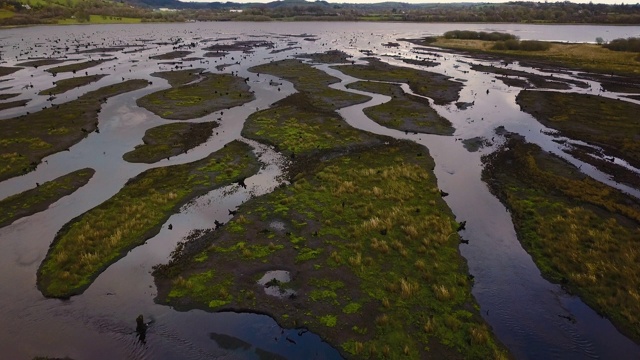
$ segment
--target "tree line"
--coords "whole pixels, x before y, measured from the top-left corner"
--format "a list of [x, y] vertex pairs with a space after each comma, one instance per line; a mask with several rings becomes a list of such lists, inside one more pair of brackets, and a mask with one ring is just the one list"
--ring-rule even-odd
[[[86, 18], [86, 14], [116, 17], [132, 17], [150, 21], [181, 21], [188, 20], [213, 21], [245, 20], [264, 21], [284, 19], [291, 20], [324, 20], [347, 21], [370, 20], [383, 21], [443, 22], [550, 23], [636, 24], [640, 24], [640, 4], [588, 4], [565, 2], [554, 3], [540, 2], [510, 2], [499, 4], [477, 3], [426, 4], [390, 3], [368, 4], [334, 4], [323, 1], [310, 2], [293, 0], [279, 1], [263, 4], [250, 4], [228, 2], [204, 3], [181, 2], [176, 0], [128, 0], [136, 3], [100, 0], [53, 0], [45, 2], [35, 1], [29, 10], [23, 4], [28, 4], [31, 0], [0, 0], [0, 7], [15, 12], [15, 16], [0, 20], [1, 24], [10, 25], [34, 23], [54, 23], [59, 19], [72, 17]], [[179, 12], [161, 12], [152, 10], [159, 7], [181, 8]], [[230, 12], [229, 9], [242, 9], [242, 13]]]

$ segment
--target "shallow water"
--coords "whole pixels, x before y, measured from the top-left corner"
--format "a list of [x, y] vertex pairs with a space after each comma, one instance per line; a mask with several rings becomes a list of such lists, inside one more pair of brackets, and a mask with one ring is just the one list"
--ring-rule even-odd
[[[146, 129], [170, 122], [136, 106], [135, 99], [168, 86], [166, 81], [149, 75], [154, 71], [171, 69], [171, 65], [159, 65], [148, 57], [171, 51], [171, 45], [146, 44], [150, 49], [134, 53], [109, 53], [117, 59], [87, 70], [88, 74], [110, 74], [98, 82], [59, 96], [53, 103], [67, 102], [90, 90], [127, 79], [140, 78], [152, 81], [154, 85], [109, 99], [100, 112], [100, 134], [93, 133], [68, 151], [49, 156], [34, 172], [0, 183], [0, 199], [85, 166], [97, 169], [93, 179], [84, 187], [54, 204], [46, 211], [21, 219], [0, 230], [0, 317], [4, 326], [0, 330], [0, 348], [5, 359], [26, 359], [37, 355], [68, 356], [77, 359], [155, 359], [256, 358], [255, 350], [225, 350], [212, 339], [210, 333], [231, 335], [260, 348], [292, 358], [326, 359], [339, 358], [338, 352], [314, 334], [281, 329], [270, 317], [255, 314], [209, 313], [198, 310], [180, 312], [152, 303], [156, 291], [150, 272], [154, 265], [166, 262], [175, 245], [192, 230], [213, 227], [214, 220], [225, 222], [230, 218], [229, 211], [250, 198], [269, 192], [282, 181], [279, 176], [286, 159], [264, 145], [242, 139], [255, 149], [264, 165], [260, 173], [246, 180], [247, 190], [235, 185], [214, 191], [190, 202], [168, 220], [159, 233], [102, 273], [86, 292], [67, 301], [43, 298], [35, 287], [36, 271], [57, 231], [70, 220], [113, 196], [130, 178], [149, 168], [196, 161], [239, 137], [246, 117], [295, 91], [289, 82], [247, 72], [247, 67], [297, 54], [338, 48], [359, 58], [361, 49], [415, 58], [410, 43], [389, 51], [380, 45], [401, 37], [417, 37], [457, 29], [509, 31], [526, 39], [592, 41], [598, 36], [615, 38], [640, 35], [640, 27], [574, 26], [541, 26], [478, 24], [218, 23], [40, 27], [1, 30], [0, 39], [6, 67], [32, 56], [48, 55], [57, 44], [48, 40], [91, 42], [100, 47], [116, 44], [144, 44], [139, 39], [167, 40], [179, 37], [190, 43], [192, 38], [212, 39], [235, 36], [240, 40], [257, 38], [274, 41], [278, 50], [295, 40], [301, 48], [274, 54], [261, 47], [251, 54], [232, 53], [225, 58], [183, 63], [215, 72], [216, 64], [241, 62], [223, 70], [247, 78], [257, 100], [192, 121], [220, 121], [211, 139], [187, 153], [150, 165], [125, 163], [121, 157], [139, 143]], [[544, 127], [520, 110], [514, 99], [519, 89], [506, 86], [489, 74], [472, 71], [465, 62], [485, 63], [456, 55], [446, 55], [438, 67], [427, 69], [465, 80], [460, 100], [475, 104], [464, 111], [452, 106], [433, 106], [453, 123], [457, 133], [450, 137], [406, 133], [381, 127], [362, 115], [362, 108], [389, 100], [378, 94], [369, 102], [340, 110], [347, 123], [367, 131], [412, 140], [426, 146], [435, 160], [439, 187], [450, 194], [445, 199], [459, 220], [468, 221], [462, 236], [470, 242], [460, 247], [475, 278], [474, 292], [483, 316], [516, 358], [640, 358], [640, 348], [579, 300], [544, 279], [517, 240], [509, 214], [480, 179], [480, 156], [494, 150], [501, 140], [493, 131], [499, 125], [580, 166], [584, 173], [638, 197], [639, 190], [616, 184], [601, 172], [568, 156]], [[54, 77], [43, 70], [55, 65], [15, 72], [2, 86], [13, 86], [17, 92], [26, 84], [34, 85], [17, 98], [33, 99], [27, 107], [1, 111], [0, 120], [48, 106], [47, 96], [33, 95], [72, 73]], [[493, 146], [474, 153], [466, 151], [459, 140], [478, 136], [493, 140]], [[139, 313], [151, 322], [144, 344], [135, 334], [135, 318]], [[309, 42], [285, 34], [317, 34], [319, 41]], [[344, 80], [337, 89], [353, 79], [322, 65], [322, 69]], [[600, 84], [592, 83], [591, 89], [571, 89], [580, 92], [598, 92]], [[392, 64], [415, 67], [389, 57], [382, 58]], [[72, 58], [99, 58], [98, 54], [80, 54]], [[539, 72], [512, 64], [513, 69]], [[202, 55], [202, 45], [191, 56]]]

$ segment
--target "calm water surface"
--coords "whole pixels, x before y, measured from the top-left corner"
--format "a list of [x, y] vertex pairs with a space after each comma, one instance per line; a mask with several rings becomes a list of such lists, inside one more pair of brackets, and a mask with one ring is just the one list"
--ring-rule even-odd
[[[3, 67], [34, 57], [65, 56], [76, 59], [116, 58], [86, 72], [110, 75], [95, 83], [60, 95], [53, 103], [67, 102], [88, 91], [136, 77], [154, 82], [152, 86], [107, 100], [99, 117], [100, 134], [93, 133], [68, 151], [52, 155], [32, 173], [0, 183], [0, 199], [82, 167], [93, 167], [97, 173], [86, 186], [52, 205], [48, 210], [19, 220], [0, 231], [0, 359], [29, 359], [37, 355], [68, 356], [77, 359], [206, 359], [258, 358], [256, 348], [293, 359], [340, 359], [339, 353], [312, 333], [281, 329], [271, 318], [263, 315], [226, 313], [180, 312], [153, 303], [156, 290], [150, 272], [153, 265], [166, 262], [176, 243], [193, 230], [211, 227], [214, 221], [229, 221], [228, 211], [252, 197], [266, 193], [279, 184], [282, 167], [286, 160], [266, 146], [240, 138], [240, 131], [247, 116], [294, 92], [290, 83], [268, 76], [248, 73], [250, 66], [303, 53], [340, 49], [359, 59], [361, 50], [371, 50], [392, 64], [406, 66], [398, 57], [414, 57], [410, 43], [394, 49], [383, 48], [382, 44], [396, 39], [435, 35], [454, 29], [511, 32], [525, 39], [592, 42], [599, 36], [607, 40], [640, 35], [640, 26], [544, 26], [491, 24], [321, 23], [195, 23], [175, 24], [104, 25], [0, 29]], [[503, 343], [520, 359], [576, 358], [640, 359], [640, 348], [579, 300], [543, 279], [529, 256], [518, 243], [508, 212], [480, 180], [481, 167], [480, 156], [494, 150], [501, 140], [493, 131], [499, 125], [582, 167], [586, 174], [638, 197], [640, 191], [611, 182], [608, 175], [569, 157], [537, 121], [520, 111], [514, 99], [519, 90], [469, 68], [469, 63], [483, 62], [446, 53], [439, 66], [430, 69], [465, 81], [460, 101], [474, 102], [474, 106], [462, 111], [451, 105], [434, 107], [458, 129], [453, 137], [403, 133], [379, 126], [363, 115], [362, 108], [388, 101], [388, 97], [373, 94], [370, 102], [339, 110], [348, 123], [363, 130], [418, 142], [428, 148], [435, 161], [439, 186], [451, 195], [445, 198], [459, 220], [467, 220], [467, 229], [461, 234], [470, 244], [460, 246], [475, 280], [474, 292], [482, 314]], [[191, 202], [168, 220], [160, 233], [103, 272], [85, 293], [66, 301], [44, 298], [35, 287], [36, 271], [57, 231], [68, 221], [115, 195], [128, 179], [149, 168], [190, 162], [204, 157], [237, 138], [253, 146], [264, 165], [260, 173], [247, 180], [247, 189], [231, 186], [211, 192]], [[232, 53], [221, 59], [196, 60], [179, 64], [216, 72], [215, 65], [233, 64], [222, 71], [246, 77], [257, 98], [251, 103], [191, 121], [218, 121], [221, 125], [207, 142], [189, 152], [152, 165], [125, 163], [121, 156], [140, 143], [146, 129], [170, 122], [136, 106], [135, 99], [168, 86], [167, 82], [150, 74], [176, 66], [148, 58], [172, 50], [173, 45], [161, 45], [157, 42], [199, 43], [191, 56], [203, 55], [206, 44], [227, 43], [230, 36], [243, 40], [272, 40], [278, 50], [292, 45], [298, 48], [277, 53], [263, 47], [250, 54]], [[52, 103], [36, 93], [52, 86], [52, 82], [74, 74], [61, 74], [54, 78], [44, 67], [24, 69], [5, 78], [12, 79], [1, 83], [6, 92], [23, 92], [17, 99], [32, 99], [26, 107], [0, 112], [0, 120], [35, 111]], [[79, 45], [81, 50], [115, 45], [135, 45], [138, 53], [72, 54]], [[231, 335], [253, 345], [247, 350], [227, 350], [215, 341], [217, 334]], [[459, 140], [478, 136], [494, 139], [493, 145], [474, 153], [466, 151]], [[139, 313], [152, 322], [144, 344], [135, 335], [135, 318]], [[353, 79], [325, 66], [319, 67], [343, 81], [334, 87], [341, 89]], [[591, 82], [591, 89], [571, 89], [578, 92], [598, 92], [599, 84]], [[313, 34], [317, 41], [307, 41], [293, 35]], [[514, 64], [513, 69], [537, 72]]]

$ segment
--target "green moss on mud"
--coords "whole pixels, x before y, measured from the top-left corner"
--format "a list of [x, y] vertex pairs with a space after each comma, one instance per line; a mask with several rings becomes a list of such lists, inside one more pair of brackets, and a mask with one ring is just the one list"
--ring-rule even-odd
[[102, 100], [114, 96], [127, 92], [147, 87], [147, 82], [143, 80], [129, 80], [118, 84], [108, 86], [89, 92], [75, 100], [26, 115], [0, 121], [0, 181], [5, 179], [26, 173], [34, 169], [40, 163], [41, 159], [51, 154], [67, 149], [81, 140], [89, 133], [96, 130], [98, 123], [98, 113], [100, 109]]
[[[242, 230], [217, 232], [204, 240], [205, 257], [201, 251], [193, 255], [193, 261], [184, 258], [156, 270], [156, 281], [159, 287], [159, 301], [181, 308], [210, 308], [210, 300], [215, 300], [220, 309], [250, 309], [271, 314], [286, 327], [305, 326], [335, 345], [342, 345], [343, 354], [350, 358], [395, 357], [422, 358], [430, 356], [450, 356], [481, 359], [505, 357], [503, 351], [496, 343], [477, 311], [470, 289], [466, 266], [457, 249], [459, 238], [455, 230], [457, 225], [440, 195], [433, 174], [428, 170], [434, 165], [430, 157], [415, 155], [426, 150], [422, 147], [402, 142], [393, 142], [310, 165], [293, 177], [293, 184], [241, 205], [235, 223], [241, 216]], [[256, 282], [266, 270], [288, 269], [294, 275], [287, 287], [296, 291], [296, 298], [278, 298], [266, 295]], [[249, 257], [242, 252], [252, 245], [274, 249], [264, 258]], [[192, 294], [184, 283], [202, 280]], [[200, 291], [225, 284], [224, 290]], [[285, 226], [273, 226], [274, 221]]]
[[81, 293], [86, 289], [98, 274], [133, 248], [142, 244], [149, 238], [158, 233], [161, 225], [187, 201], [212, 189], [238, 181], [256, 172], [260, 166], [247, 145], [239, 142], [233, 142], [202, 160], [191, 163], [147, 170], [130, 181], [113, 197], [69, 222], [58, 232], [45, 259], [38, 270], [38, 287], [45, 296], [62, 298]]
[[39, 185], [37, 187], [15, 195], [11, 196], [0, 201], [0, 227], [6, 226], [18, 219], [45, 210], [52, 204], [61, 198], [74, 192], [79, 188], [85, 185], [91, 178], [95, 172], [93, 169], [87, 168], [75, 171]]
[[631, 103], [592, 95], [572, 93], [564, 93], [537, 91], [521, 91], [516, 99], [522, 110], [532, 115], [545, 126], [558, 130], [566, 136], [576, 139], [585, 141], [601, 147], [610, 155], [619, 157], [627, 161], [636, 168], [640, 168], [640, 105]]
[[368, 101], [371, 98], [361, 95], [333, 89], [327, 85], [339, 82], [338, 78], [329, 75], [324, 72], [313, 67], [298, 60], [287, 59], [257, 66], [250, 68], [250, 71], [258, 73], [265, 73], [283, 78], [293, 83], [295, 88], [301, 93], [305, 94], [307, 98], [306, 103], [320, 111], [333, 111], [348, 106]]
[[377, 82], [362, 81], [349, 84], [348, 88], [391, 96], [392, 98], [389, 102], [364, 109], [365, 114], [380, 125], [403, 131], [417, 132], [442, 135], [450, 135], [454, 133], [455, 129], [447, 119], [439, 115], [430, 105], [428, 100], [423, 98], [404, 93], [399, 85]]
[[611, 319], [613, 323], [634, 339], [640, 339], [640, 305], [638, 289], [640, 289], [640, 253], [637, 246], [640, 241], [640, 202], [613, 188], [591, 179], [580, 173], [578, 169], [532, 144], [528, 144], [517, 138], [511, 138], [504, 149], [486, 158], [487, 166], [483, 173], [483, 177], [493, 191], [510, 210], [520, 242], [531, 255], [545, 277], [564, 286], [582, 297], [587, 304]]
[[308, 103], [308, 98], [303, 94], [294, 94], [269, 109], [254, 113], [248, 119], [242, 132], [243, 136], [275, 145], [279, 150], [289, 155], [302, 155], [341, 147], [345, 148], [366, 142], [374, 141], [375, 138], [345, 125], [339, 115], [333, 112], [324, 112], [317, 109]]
[[285, 60], [251, 68], [250, 70], [282, 77], [292, 82], [300, 92], [292, 95], [274, 104], [271, 108], [254, 113], [246, 121], [242, 132], [243, 136], [273, 145], [285, 154], [294, 156], [315, 154], [324, 151], [349, 148], [362, 145], [381, 142], [377, 137], [356, 130], [346, 124], [334, 110], [343, 107], [367, 101], [368, 97], [331, 89], [327, 86], [339, 80], [298, 60]]
[[144, 145], [139, 145], [133, 150], [123, 155], [125, 161], [136, 163], [140, 162], [145, 163], [153, 163], [165, 158], [181, 154], [205, 142], [212, 134], [214, 129], [218, 125], [214, 122], [206, 122], [204, 123], [175, 123], [162, 125], [147, 130], [143, 138]]
[[[295, 154], [290, 176], [291, 184], [243, 204], [238, 210], [239, 214], [223, 228], [192, 241], [189, 251], [180, 250], [169, 264], [158, 267], [154, 273], [159, 290], [157, 301], [182, 309], [249, 309], [270, 314], [286, 327], [305, 326], [340, 348], [345, 356], [352, 358], [405, 357], [419, 359], [427, 357], [504, 358], [506, 353], [496, 342], [479, 315], [471, 293], [466, 264], [458, 252], [457, 223], [442, 199], [432, 172], [433, 161], [422, 146], [367, 134], [350, 127], [332, 110], [364, 99], [339, 93], [326, 98], [325, 86], [337, 80], [293, 59], [251, 69], [289, 79], [300, 92], [277, 103], [270, 109], [253, 114], [246, 122], [242, 135], [273, 144], [286, 153]], [[269, 296], [257, 282], [266, 271], [283, 268], [294, 276], [285, 286], [296, 295], [282, 298]]]
[[242, 78], [227, 74], [197, 73], [199, 81], [186, 84], [185, 79], [194, 76], [182, 73], [177, 77], [166, 75], [174, 84], [180, 84], [168, 89], [149, 94], [137, 100], [138, 105], [166, 119], [183, 120], [202, 117], [217, 111], [241, 105], [255, 99], [249, 87]]

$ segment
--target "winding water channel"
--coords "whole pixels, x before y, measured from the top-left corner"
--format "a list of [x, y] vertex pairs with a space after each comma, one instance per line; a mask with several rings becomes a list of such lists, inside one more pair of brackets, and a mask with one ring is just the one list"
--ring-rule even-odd
[[[182, 312], [154, 304], [155, 288], [150, 271], [154, 265], [165, 263], [178, 242], [194, 230], [212, 227], [214, 220], [225, 222], [231, 217], [227, 211], [255, 196], [267, 193], [283, 181], [280, 177], [286, 159], [269, 147], [240, 137], [245, 118], [258, 109], [262, 109], [294, 92], [292, 84], [273, 77], [247, 72], [251, 66], [300, 54], [339, 49], [357, 58], [363, 56], [359, 50], [371, 50], [393, 65], [418, 67], [401, 62], [398, 57], [414, 57], [409, 42], [391, 50], [383, 47], [382, 43], [458, 29], [508, 31], [527, 39], [578, 41], [592, 41], [598, 36], [612, 38], [640, 36], [640, 27], [568, 26], [564, 27], [485, 24], [393, 24], [303, 23], [281, 24], [238, 23], [199, 23], [191, 24], [43, 27], [0, 30], [3, 65], [10, 66], [32, 56], [50, 55], [57, 41], [103, 47], [121, 44], [143, 45], [146, 50], [132, 53], [116, 52], [107, 56], [117, 58], [89, 70], [89, 74], [110, 74], [99, 81], [61, 95], [54, 103], [67, 102], [86, 92], [127, 79], [146, 79], [154, 83], [146, 88], [111, 98], [103, 105], [99, 120], [100, 133], [94, 133], [68, 150], [50, 156], [35, 171], [0, 183], [0, 199], [81, 168], [92, 167], [97, 172], [87, 185], [52, 205], [48, 210], [21, 219], [0, 230], [0, 358], [29, 359], [35, 356], [68, 356], [75, 359], [165, 359], [258, 358], [257, 348], [293, 359], [340, 359], [339, 353], [315, 334], [281, 329], [270, 317], [254, 314]], [[640, 348], [576, 297], [543, 279], [530, 257], [519, 244], [509, 214], [481, 180], [481, 156], [494, 151], [502, 139], [493, 132], [499, 125], [580, 166], [585, 174], [640, 198], [640, 190], [612, 182], [608, 175], [567, 155], [548, 129], [520, 110], [514, 99], [520, 89], [502, 84], [492, 75], [470, 70], [470, 63], [488, 64], [484, 61], [445, 53], [440, 65], [427, 69], [459, 78], [464, 84], [459, 101], [475, 103], [464, 111], [454, 105], [432, 106], [457, 129], [453, 136], [414, 134], [384, 128], [367, 118], [361, 109], [388, 101], [390, 97], [346, 89], [344, 85], [357, 80], [325, 65], [317, 67], [341, 80], [334, 88], [371, 95], [371, 101], [339, 110], [345, 121], [358, 129], [417, 142], [427, 147], [435, 160], [439, 188], [451, 194], [445, 199], [459, 220], [468, 221], [462, 236], [470, 242], [459, 247], [476, 279], [473, 291], [483, 317], [517, 359], [629, 359], [640, 358]], [[236, 138], [252, 146], [263, 164], [261, 172], [246, 180], [247, 189], [234, 185], [208, 193], [186, 205], [166, 222], [160, 233], [103, 272], [84, 294], [67, 300], [45, 299], [35, 286], [36, 271], [57, 231], [68, 221], [110, 198], [131, 178], [149, 168], [190, 162], [203, 158]], [[218, 121], [220, 125], [209, 140], [189, 152], [151, 165], [126, 163], [121, 156], [139, 144], [146, 129], [170, 122], [136, 106], [136, 99], [169, 86], [167, 82], [150, 74], [174, 67], [148, 57], [171, 51], [173, 46], [152, 44], [178, 37], [185, 42], [235, 37], [239, 40], [270, 40], [280, 49], [293, 45], [295, 49], [271, 54], [271, 49], [257, 48], [250, 55], [235, 51], [221, 59], [209, 58], [180, 64], [214, 72], [235, 72], [247, 80], [257, 100], [192, 121]], [[35, 95], [55, 81], [73, 74], [53, 76], [42, 68], [17, 71], [0, 85], [17, 90], [33, 84], [16, 99], [33, 99], [26, 107], [0, 111], [0, 120], [35, 111], [49, 104], [46, 96]], [[214, 341], [211, 334], [224, 334], [236, 337], [252, 345], [250, 349], [225, 350]], [[473, 153], [466, 150], [460, 140], [475, 137], [493, 138], [492, 145]], [[139, 313], [152, 321], [145, 344], [137, 340], [134, 320]], [[590, 88], [569, 91], [598, 93], [599, 83], [589, 82]], [[292, 34], [312, 34], [316, 41], [307, 41]], [[203, 45], [193, 49], [193, 58], [204, 54]], [[75, 58], [99, 58], [97, 54], [68, 55]], [[540, 73], [533, 69], [511, 64], [512, 69]], [[234, 64], [219, 71], [216, 64]], [[295, 344], [284, 339], [295, 338]]]

